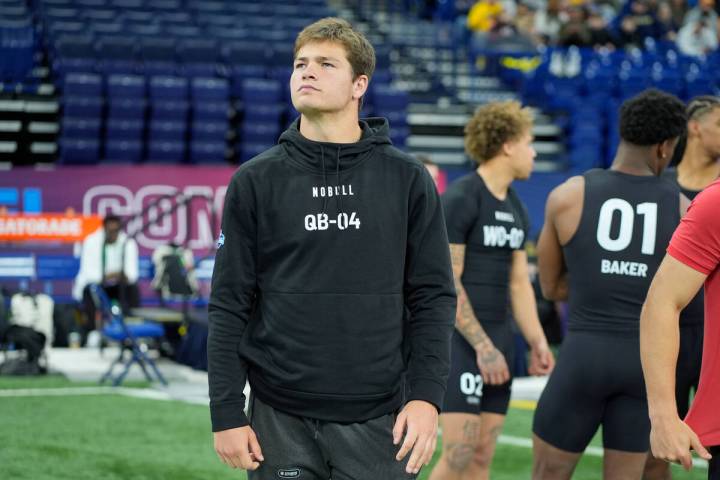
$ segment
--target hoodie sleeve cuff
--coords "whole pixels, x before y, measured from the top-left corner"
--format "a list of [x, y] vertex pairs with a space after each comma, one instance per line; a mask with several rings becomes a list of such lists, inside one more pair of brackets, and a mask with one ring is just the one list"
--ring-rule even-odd
[[440, 384], [432, 380], [426, 379], [416, 379], [410, 381], [410, 392], [408, 397], [408, 401], [416, 400], [420, 400], [428, 402], [435, 406], [439, 413], [441, 412], [445, 394], [445, 388]]
[[244, 411], [244, 401], [242, 404], [238, 403], [231, 403], [211, 406], [210, 410], [212, 425], [212, 431], [217, 432], [234, 428], [237, 428], [249, 425], [249, 421]]

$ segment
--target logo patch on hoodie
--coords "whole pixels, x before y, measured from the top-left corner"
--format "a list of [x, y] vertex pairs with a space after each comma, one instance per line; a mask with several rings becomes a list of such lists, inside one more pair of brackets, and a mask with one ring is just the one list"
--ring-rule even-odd
[[224, 235], [221, 230], [221, 232], [218, 238], [216, 246], [219, 248], [223, 246], [224, 244], [225, 239]]
[[290, 468], [288, 469], [282, 469], [278, 470], [277, 475], [278, 477], [282, 479], [295, 478], [299, 478], [302, 471], [298, 468]]

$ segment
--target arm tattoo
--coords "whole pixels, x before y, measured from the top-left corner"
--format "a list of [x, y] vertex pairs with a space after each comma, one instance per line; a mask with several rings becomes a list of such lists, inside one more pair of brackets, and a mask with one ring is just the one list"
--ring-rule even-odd
[[457, 294], [458, 303], [458, 307], [456, 315], [456, 328], [471, 345], [475, 348], [491, 345], [491, 341], [483, 329], [475, 315], [472, 306], [462, 285], [461, 278], [464, 267], [465, 249], [465, 245], [451, 244], [450, 247], [454, 281]]

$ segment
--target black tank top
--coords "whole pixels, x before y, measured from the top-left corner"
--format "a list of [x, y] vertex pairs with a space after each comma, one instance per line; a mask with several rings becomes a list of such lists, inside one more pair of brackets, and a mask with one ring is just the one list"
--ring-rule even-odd
[[585, 187], [583, 210], [577, 232], [563, 249], [568, 272], [569, 292], [569, 330], [574, 331], [586, 331], [638, 335], [641, 308], [653, 277], [663, 258], [672, 235], [679, 222], [679, 194], [672, 184], [659, 177], [630, 175], [610, 170], [592, 170], [584, 173]]
[[461, 281], [471, 303], [475, 314], [481, 324], [508, 322], [509, 304], [509, 281], [513, 251], [523, 249], [529, 229], [529, 221], [527, 211], [515, 191], [510, 186], [507, 196], [504, 200], [499, 200], [487, 188], [482, 178], [475, 171], [460, 178], [449, 186], [442, 198], [450, 243], [462, 244], [466, 245], [463, 275]]
[[690, 190], [683, 187], [679, 184], [677, 176], [677, 169], [673, 167], [664, 170], [662, 176], [662, 177], [671, 181], [688, 199], [693, 200], [699, 194], [701, 190]]
[[[697, 295], [691, 301], [681, 313], [680, 318], [681, 325], [699, 325], [704, 323], [704, 289], [700, 289]], [[663, 173], [663, 177], [671, 182], [681, 192], [689, 199], [692, 200], [701, 192], [696, 190], [689, 190], [681, 186], [678, 181], [676, 168], [668, 168]]]

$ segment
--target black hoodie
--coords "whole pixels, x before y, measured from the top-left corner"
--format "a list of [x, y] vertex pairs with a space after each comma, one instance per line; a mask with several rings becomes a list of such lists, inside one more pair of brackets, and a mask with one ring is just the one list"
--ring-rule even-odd
[[[362, 137], [356, 144], [313, 143], [299, 134], [299, 119], [280, 137], [281, 143], [241, 166], [231, 180], [226, 197], [220, 246], [216, 256], [209, 310], [210, 320], [208, 347], [211, 416], [214, 432], [246, 425], [243, 389], [248, 378], [254, 395], [276, 409], [299, 416], [337, 422], [360, 422], [398, 410], [404, 400], [424, 400], [441, 407], [449, 368], [449, 343], [454, 324], [455, 296], [443, 212], [432, 180], [421, 163], [391, 146], [388, 136], [388, 123], [383, 118], [361, 121]], [[403, 373], [407, 377], [409, 393], [405, 399]]]

